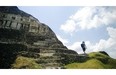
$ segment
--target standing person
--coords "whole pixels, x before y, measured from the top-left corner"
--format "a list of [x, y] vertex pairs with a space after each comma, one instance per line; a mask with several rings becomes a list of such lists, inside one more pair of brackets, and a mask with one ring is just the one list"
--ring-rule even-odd
[[82, 48], [85, 55], [85, 50], [87, 49], [84, 41], [83, 41], [81, 45]]

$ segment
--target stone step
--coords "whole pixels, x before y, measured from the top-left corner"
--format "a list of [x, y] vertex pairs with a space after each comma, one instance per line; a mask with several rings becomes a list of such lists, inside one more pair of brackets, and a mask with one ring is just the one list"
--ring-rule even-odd
[[47, 67], [60, 67], [62, 65], [59, 63], [47, 63], [45, 64], [43, 63], [39, 65], [42, 65], [40, 66]]
[[48, 59], [50, 60], [51, 59], [59, 59], [57, 60], [61, 59], [64, 59], [64, 57], [58, 56], [51, 56], [43, 57], [41, 55], [39, 59], [45, 59], [43, 60]]
[[35, 52], [32, 52], [22, 51], [17, 53], [19, 54], [19, 55], [27, 57], [39, 58], [40, 56], [40, 54]]
[[60, 60], [55, 59], [49, 60], [50, 59], [46, 60], [36, 60], [36, 62], [40, 64], [43, 63], [60, 63]]
[[39, 63], [52, 63], [57, 62], [55, 63], [60, 63], [62, 59], [65, 59], [62, 57], [58, 57], [56, 56], [52, 57], [54, 56], [50, 57], [41, 57], [35, 60]]

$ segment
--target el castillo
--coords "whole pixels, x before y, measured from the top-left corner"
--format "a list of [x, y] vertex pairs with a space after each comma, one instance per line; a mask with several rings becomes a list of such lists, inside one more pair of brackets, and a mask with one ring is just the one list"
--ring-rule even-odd
[[78, 54], [76, 51], [68, 49], [66, 46], [64, 46], [62, 42], [58, 39], [56, 35], [49, 26], [45, 24], [40, 22], [37, 18], [33, 17], [32, 15], [25, 12], [19, 9], [18, 7], [14, 6], [0, 6], [0, 69], [116, 69], [116, 59], [112, 58], [104, 51], [94, 52], [87, 54]]

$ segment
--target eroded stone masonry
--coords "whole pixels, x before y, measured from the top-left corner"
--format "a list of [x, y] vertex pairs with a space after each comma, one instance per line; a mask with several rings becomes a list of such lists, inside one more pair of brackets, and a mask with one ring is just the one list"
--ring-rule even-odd
[[22, 56], [35, 59], [37, 63], [41, 65], [43, 68], [52, 67], [62, 67], [64, 63], [65, 64], [72, 62], [74, 62], [77, 58], [77, 54], [75, 51], [67, 49], [67, 47], [63, 45], [61, 41], [58, 40], [54, 32], [46, 25], [40, 22], [34, 17], [20, 10], [16, 7], [12, 6], [8, 7], [2, 7], [1, 5], [0, 10], [0, 68], [10, 68], [13, 66], [10, 64], [13, 64], [15, 60], [18, 56]]

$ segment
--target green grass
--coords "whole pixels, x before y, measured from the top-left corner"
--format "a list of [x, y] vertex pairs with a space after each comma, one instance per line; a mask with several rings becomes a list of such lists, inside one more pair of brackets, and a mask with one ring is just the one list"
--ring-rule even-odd
[[[72, 63], [65, 65], [64, 64], [64, 68], [69, 69], [116, 69], [116, 59], [114, 59], [108, 56], [98, 52], [93, 52], [88, 54], [88, 58], [84, 60], [86, 60], [87, 61], [79, 62], [80, 61]], [[36, 62], [34, 58], [29, 58], [21, 56], [18, 56], [15, 61], [16, 62], [12, 64], [12, 68], [19, 69], [23, 68], [24, 69], [42, 69], [42, 67], [37, 63]]]
[[114, 59], [108, 56], [98, 52], [93, 52], [89, 54], [88, 53], [89, 59], [87, 61], [83, 62], [77, 62], [65, 65], [65, 68], [70, 69], [116, 69], [116, 59]]
[[93, 59], [89, 60], [83, 63], [74, 63], [66, 65], [65, 68], [74, 69], [78, 68], [81, 69], [87, 69], [88, 68], [89, 69], [94, 68], [99, 69], [97, 68], [103, 69], [104, 68], [103, 63], [102, 63], [96, 59]]
[[109, 59], [110, 57], [104, 54], [97, 52], [93, 52], [89, 54], [89, 57], [92, 58], [98, 58]]
[[22, 68], [23, 69], [41, 69], [42, 67], [37, 63], [36, 63], [34, 59], [21, 56], [18, 56], [20, 57], [16, 57], [18, 58], [16, 59], [14, 64], [12, 64], [12, 68], [18, 69]]

